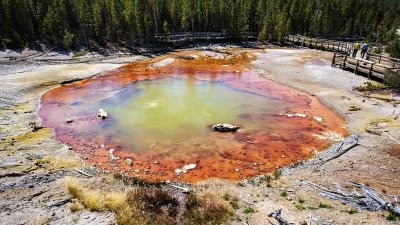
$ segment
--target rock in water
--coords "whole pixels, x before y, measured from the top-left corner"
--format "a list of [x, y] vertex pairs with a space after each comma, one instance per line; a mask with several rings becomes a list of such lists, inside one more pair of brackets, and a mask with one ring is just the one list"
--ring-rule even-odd
[[132, 166], [133, 164], [133, 160], [131, 159], [126, 159], [125, 161], [128, 166]]
[[73, 121], [73, 119], [71, 118], [69, 118], [65, 121], [68, 123], [72, 123]]
[[217, 124], [212, 126], [212, 130], [216, 131], [225, 132], [233, 132], [237, 131], [240, 127], [239, 126], [235, 126], [230, 124], [225, 123], [223, 124]]
[[108, 113], [103, 109], [99, 109], [98, 117], [104, 120], [105, 119], [108, 117]]

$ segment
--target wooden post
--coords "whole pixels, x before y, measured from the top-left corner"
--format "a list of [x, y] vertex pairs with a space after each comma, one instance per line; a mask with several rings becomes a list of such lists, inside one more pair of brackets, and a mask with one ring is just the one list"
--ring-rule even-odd
[[336, 53], [334, 53], [334, 54], [331, 67], [333, 67], [335, 63], [336, 55]]
[[368, 78], [369, 80], [372, 73], [373, 68], [373, 64], [372, 62], [369, 70]]
[[346, 53], [343, 63], [343, 67], [341, 68], [345, 69], [346, 65], [347, 55]]
[[381, 56], [380, 54], [378, 63], [381, 63], [382, 54]]
[[316, 40], [316, 44], [315, 48], [318, 49], [318, 37]]
[[354, 73], [355, 75], [357, 73], [359, 64], [359, 60], [357, 58], [357, 62], [356, 67]]

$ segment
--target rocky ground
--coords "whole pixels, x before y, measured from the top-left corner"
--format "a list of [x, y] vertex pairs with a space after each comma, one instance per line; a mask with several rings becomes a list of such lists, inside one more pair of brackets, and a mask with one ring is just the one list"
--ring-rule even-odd
[[[252, 62], [252, 67], [259, 75], [304, 91], [316, 96], [324, 103], [346, 118], [348, 131], [360, 135], [359, 145], [337, 158], [319, 166], [314, 166], [306, 163], [291, 170], [285, 170], [282, 175], [276, 174], [272, 180], [258, 178], [248, 181], [233, 182], [214, 179], [207, 180], [194, 185], [193, 190], [199, 193], [210, 192], [233, 204], [236, 209], [232, 224], [269, 224], [268, 212], [282, 208], [282, 216], [289, 221], [297, 223], [308, 222], [312, 224], [396, 224], [386, 219], [388, 212], [384, 211], [371, 212], [364, 210], [356, 212], [356, 207], [323, 197], [318, 190], [306, 185], [307, 181], [328, 187], [335, 190], [335, 183], [344, 183], [342, 178], [364, 183], [383, 193], [400, 195], [400, 145], [395, 141], [400, 139], [400, 111], [396, 102], [364, 97], [364, 93], [354, 91], [353, 88], [365, 84], [366, 78], [349, 72], [330, 67], [332, 53], [302, 49], [261, 49], [251, 50], [258, 58]], [[121, 181], [109, 175], [100, 173], [92, 178], [83, 174], [98, 174], [96, 170], [86, 167], [75, 154], [55, 139], [52, 130], [45, 128], [33, 131], [34, 127], [40, 128], [36, 114], [41, 94], [67, 80], [90, 77], [103, 71], [118, 68], [122, 63], [145, 58], [141, 56], [128, 55], [87, 60], [89, 56], [75, 59], [67, 64], [53, 61], [34, 60], [30, 61], [10, 62], [9, 54], [5, 53], [1, 55], [0, 74], [0, 212], [1, 224], [115, 224], [115, 215], [110, 212], [92, 212], [82, 209], [72, 213], [70, 208], [72, 200], [63, 183], [64, 176], [78, 177], [84, 184], [104, 190], [122, 190], [127, 188]], [[223, 57], [225, 49], [218, 48], [217, 57]], [[161, 67], [168, 62], [160, 62]], [[78, 168], [82, 173], [77, 172], [74, 168]], [[354, 108], [358, 111], [349, 111]]]

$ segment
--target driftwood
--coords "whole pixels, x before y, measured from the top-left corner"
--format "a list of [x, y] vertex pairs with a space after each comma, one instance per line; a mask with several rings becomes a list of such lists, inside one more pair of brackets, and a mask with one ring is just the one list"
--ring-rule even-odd
[[182, 190], [183, 193], [190, 193], [191, 191], [191, 189], [186, 187], [182, 187], [177, 185], [170, 184], [170, 186], [175, 188], [178, 189]]
[[394, 138], [389, 134], [385, 131], [382, 132], [386, 135], [392, 140], [398, 144], [400, 144], [400, 141], [399, 141]]
[[85, 172], [76, 168], [74, 170], [79, 173], [88, 177], [92, 177], [92, 175]]
[[388, 98], [376, 96], [365, 94], [363, 95], [358, 95], [362, 97], [363, 97], [376, 99], [385, 101], [390, 102], [400, 102], [399, 100], [391, 98]]
[[359, 136], [355, 134], [353, 134], [344, 140], [338, 143], [333, 147], [331, 151], [333, 154], [334, 155], [328, 158], [324, 159], [323, 159], [315, 164], [320, 166], [334, 159], [338, 158], [359, 144], [358, 143]]
[[[279, 224], [280, 225], [289, 225], [294, 223], [289, 223], [287, 220], [282, 217], [281, 213], [282, 209], [280, 209], [273, 211], [268, 214], [268, 217], [271, 217], [277, 220]], [[270, 224], [274, 225], [275, 224], [269, 221], [270, 223]]]
[[385, 210], [394, 212], [400, 215], [400, 206], [398, 202], [399, 197], [397, 196], [392, 197], [393, 201], [389, 201], [388, 198], [374, 189], [365, 185], [361, 183], [355, 182], [345, 179], [343, 179], [345, 182], [353, 187], [358, 188], [359, 192], [356, 190], [350, 190], [344, 188], [336, 183], [337, 191], [331, 190], [325, 187], [316, 184], [311, 182], [305, 182], [305, 184], [316, 189], [320, 191], [320, 194], [331, 199], [340, 201], [349, 204], [351, 204], [361, 209], [372, 211]]

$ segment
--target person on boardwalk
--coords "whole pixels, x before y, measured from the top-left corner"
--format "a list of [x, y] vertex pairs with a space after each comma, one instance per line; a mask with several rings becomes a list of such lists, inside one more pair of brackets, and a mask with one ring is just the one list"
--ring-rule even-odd
[[361, 47], [361, 55], [363, 59], [368, 50], [369, 46], [367, 43], [364, 43]]
[[353, 54], [352, 56], [354, 59], [357, 55], [358, 51], [360, 48], [360, 44], [357, 42], [356, 42], [353, 47]]

